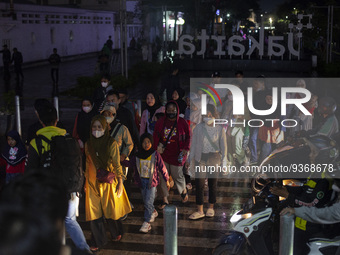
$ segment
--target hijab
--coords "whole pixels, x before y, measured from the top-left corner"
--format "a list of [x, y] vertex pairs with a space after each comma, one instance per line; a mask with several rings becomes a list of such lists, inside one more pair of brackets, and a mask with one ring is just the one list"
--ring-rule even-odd
[[[111, 153], [112, 145], [115, 141], [114, 138], [113, 138], [109, 135], [108, 124], [105, 117], [100, 115], [95, 115], [92, 119], [90, 127], [90, 136], [88, 140], [88, 146], [90, 155], [97, 168], [102, 168], [107, 169], [109, 162]], [[98, 138], [94, 137], [92, 134], [92, 127], [95, 121], [99, 120], [104, 129], [104, 135]]]
[[201, 100], [200, 98], [196, 98], [192, 100], [191, 99], [191, 103], [197, 107], [197, 110], [193, 111], [191, 106], [190, 111], [190, 122], [192, 122], [196, 124], [198, 124], [200, 123], [202, 118], [201, 109]]
[[155, 104], [153, 106], [149, 106], [147, 103], [146, 108], [147, 110], [150, 114], [150, 118], [154, 118], [153, 117], [157, 109], [161, 107], [161, 104], [159, 98], [156, 94], [157, 93], [152, 92], [148, 92], [147, 95], [150, 94], [152, 94], [154, 96], [155, 100]]
[[[148, 133], [144, 133], [140, 138], [140, 141], [141, 147], [137, 153], [136, 152], [136, 157], [138, 157], [140, 159], [146, 159], [156, 151], [153, 148], [154, 143], [152, 135]], [[151, 142], [152, 145], [150, 149], [146, 151], [142, 146], [144, 139], [145, 139], [148, 138]]]
[[96, 115], [96, 111], [94, 109], [93, 101], [91, 98], [87, 97], [85, 97], [84, 99], [83, 97], [82, 104], [84, 100], [85, 101], [89, 101], [91, 103], [92, 107], [91, 111], [87, 113], [83, 111], [83, 109], [80, 110], [82, 111], [78, 113], [77, 126], [77, 132], [79, 136], [79, 137], [84, 143], [88, 140], [90, 132], [91, 126], [90, 127], [92, 118]]
[[12, 148], [6, 141], [6, 145], [3, 150], [2, 152], [2, 156], [6, 161], [9, 165], [14, 166], [20, 163], [25, 159], [27, 155], [27, 151], [24, 144], [21, 139], [19, 133], [15, 130], [11, 130], [13, 131], [8, 132], [6, 137], [10, 137], [14, 139], [16, 141], [16, 145]]

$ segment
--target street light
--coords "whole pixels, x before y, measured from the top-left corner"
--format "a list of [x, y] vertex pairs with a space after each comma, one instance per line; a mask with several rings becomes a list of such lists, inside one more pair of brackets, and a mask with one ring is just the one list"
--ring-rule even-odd
[[270, 25], [270, 29], [272, 29], [272, 20], [273, 22], [272, 18], [269, 18]]

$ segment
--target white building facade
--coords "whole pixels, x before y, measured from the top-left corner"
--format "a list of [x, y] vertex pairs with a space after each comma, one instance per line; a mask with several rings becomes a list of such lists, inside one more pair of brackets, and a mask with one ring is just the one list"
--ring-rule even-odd
[[[76, 8], [69, 8], [52, 6], [15, 4], [14, 9], [11, 15], [9, 3], [0, 3], [0, 9], [2, 12], [2, 17], [0, 17], [0, 45], [7, 44], [11, 51], [15, 47], [23, 54], [24, 62], [32, 62], [47, 59], [52, 52], [52, 48], [57, 48], [59, 53], [62, 57], [97, 52], [101, 50], [109, 35], [112, 36], [113, 43], [113, 48], [120, 48], [120, 24], [118, 11], [89, 10]], [[141, 22], [133, 21], [135, 23], [127, 25], [127, 30], [128, 42], [135, 36], [139, 35], [142, 28]], [[3, 61], [0, 61], [1, 66]]]

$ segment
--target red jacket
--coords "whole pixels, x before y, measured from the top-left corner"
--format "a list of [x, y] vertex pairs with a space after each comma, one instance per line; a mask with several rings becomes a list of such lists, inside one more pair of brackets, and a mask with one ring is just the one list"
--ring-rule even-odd
[[[167, 163], [172, 165], [183, 166], [186, 160], [185, 156], [180, 164], [178, 161], [178, 157], [181, 151], [184, 150], [189, 151], [191, 142], [191, 133], [190, 128], [186, 120], [180, 117], [179, 116], [179, 107], [175, 101], [170, 101], [166, 104], [172, 103], [176, 104], [177, 110], [177, 116], [176, 133], [173, 137], [176, 141], [177, 146], [174, 146], [175, 143], [166, 146], [165, 150], [162, 155], [163, 160]], [[165, 144], [167, 136], [164, 133], [165, 125], [170, 122], [165, 115], [157, 121], [154, 131], [153, 135], [154, 143], [154, 149], [157, 150], [157, 147], [161, 141], [161, 143]], [[168, 146], [177, 151], [169, 151]], [[169, 125], [167, 129], [171, 128]]]

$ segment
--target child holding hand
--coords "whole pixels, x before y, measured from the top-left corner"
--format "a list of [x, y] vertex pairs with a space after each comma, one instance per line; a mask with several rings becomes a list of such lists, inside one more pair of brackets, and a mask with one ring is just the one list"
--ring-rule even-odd
[[141, 189], [145, 209], [144, 216], [144, 222], [141, 228], [140, 227], [140, 232], [147, 233], [151, 228], [150, 222], [154, 222], [155, 218], [158, 216], [158, 212], [154, 209], [154, 204], [156, 189], [160, 181], [159, 178], [163, 178], [166, 182], [168, 189], [170, 188], [168, 171], [165, 166], [161, 156], [158, 152], [153, 149], [153, 136], [145, 132], [140, 138], [142, 148], [136, 153], [136, 160], [134, 178], [136, 182]]

